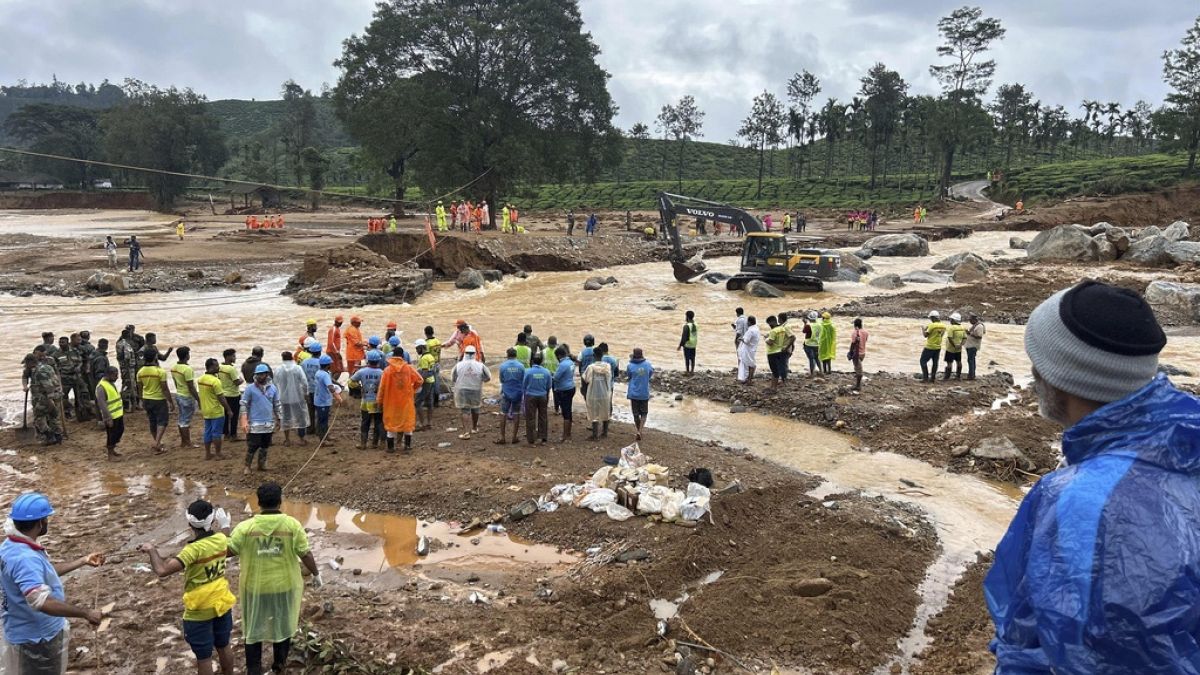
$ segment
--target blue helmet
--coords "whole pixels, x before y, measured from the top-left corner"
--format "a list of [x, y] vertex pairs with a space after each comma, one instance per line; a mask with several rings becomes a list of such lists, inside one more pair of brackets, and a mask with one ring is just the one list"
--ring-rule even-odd
[[255, 367], [254, 374], [270, 373], [270, 368], [267, 364], [261, 363]]
[[319, 358], [318, 364], [322, 366], [330, 365], [334, 362], [331, 356], [322, 354]]
[[315, 341], [307, 346], [307, 350], [312, 354], [318, 354], [322, 351], [322, 347], [320, 343]]
[[366, 360], [369, 362], [380, 362], [382, 359], [382, 353], [377, 350], [369, 350], [366, 355]]
[[381, 341], [380, 336], [370, 336], [368, 339], [368, 344], [372, 347], [376, 347], [380, 345]]
[[10, 517], [13, 521], [38, 521], [51, 515], [55, 512], [48, 499], [40, 493], [34, 492], [29, 492], [20, 495], [13, 503], [11, 508]]
[[401, 344], [400, 337], [393, 335], [388, 339], [388, 343], [393, 347], [397, 347]]

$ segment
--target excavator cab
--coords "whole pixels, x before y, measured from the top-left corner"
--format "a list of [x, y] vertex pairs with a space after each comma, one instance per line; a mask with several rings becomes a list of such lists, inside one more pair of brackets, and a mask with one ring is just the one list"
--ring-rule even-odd
[[726, 281], [726, 287], [730, 290], [739, 290], [755, 279], [784, 288], [821, 291], [825, 280], [833, 280], [837, 278], [840, 265], [840, 255], [834, 252], [810, 248], [794, 248], [783, 233], [753, 232], [747, 233], [743, 248], [740, 273]]

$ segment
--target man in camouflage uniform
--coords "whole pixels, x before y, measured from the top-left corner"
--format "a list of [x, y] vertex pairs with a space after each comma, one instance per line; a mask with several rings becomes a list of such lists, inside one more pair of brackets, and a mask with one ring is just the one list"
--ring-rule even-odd
[[134, 410], [140, 408], [141, 403], [138, 393], [136, 374], [140, 366], [139, 352], [131, 335], [132, 326], [127, 326], [122, 332], [116, 347], [116, 355], [121, 373], [121, 388], [126, 410]]
[[43, 332], [42, 337], [43, 341], [42, 345], [47, 356], [54, 365], [56, 361], [59, 351], [54, 339], [54, 334], [51, 332]]
[[34, 416], [34, 428], [40, 441], [44, 446], [62, 443], [64, 431], [60, 407], [63, 399], [62, 389], [57, 372], [46, 355], [47, 351], [44, 345], [40, 345], [34, 352], [26, 357], [25, 363]]
[[[74, 415], [74, 419], [82, 422], [85, 418], [83, 391], [85, 387], [82, 358], [78, 350], [71, 343], [71, 338], [67, 336], [61, 336], [59, 340], [58, 351], [56, 358], [61, 386], [62, 403], [64, 411], [68, 417]], [[70, 396], [74, 393], [74, 406], [70, 405]], [[79, 340], [76, 334], [75, 341]]]
[[[95, 389], [104, 374], [104, 370], [97, 373], [91, 368], [92, 357], [96, 349], [90, 340], [90, 331], [82, 330], [78, 332], [78, 343], [76, 347], [80, 354], [82, 360], [83, 384], [83, 397], [87, 405], [87, 409], [90, 418], [98, 419], [99, 415], [95, 407]], [[72, 334], [72, 344], [75, 345], [74, 336]]]
[[108, 348], [109, 344], [107, 338], [101, 338], [96, 346], [92, 351], [89, 357], [89, 364], [91, 376], [91, 381], [89, 385], [94, 392], [100, 381], [111, 364], [108, 353]]

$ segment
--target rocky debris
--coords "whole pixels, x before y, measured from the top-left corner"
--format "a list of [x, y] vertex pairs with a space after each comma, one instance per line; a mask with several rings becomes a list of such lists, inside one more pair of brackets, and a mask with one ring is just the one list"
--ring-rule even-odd
[[939, 261], [932, 266], [932, 270], [951, 272], [964, 262], [971, 261], [980, 265], [986, 270], [988, 265], [983, 259], [974, 253], [970, 252], [964, 252], [943, 259]]
[[1028, 248], [1030, 242], [1026, 240], [1019, 237], [1011, 237], [1009, 241], [1009, 249], [1024, 250]]
[[1116, 260], [1119, 255], [1117, 248], [1108, 238], [1104, 232], [1091, 237], [1096, 246], [1098, 262], [1110, 262]]
[[946, 284], [951, 283], [952, 279], [949, 275], [947, 275], [931, 271], [914, 271], [906, 274], [899, 278], [905, 283], [932, 284]]
[[118, 293], [125, 292], [128, 286], [126, 278], [122, 275], [110, 273], [97, 272], [88, 279], [85, 285], [88, 289], [104, 293], [113, 292]]
[[978, 445], [971, 449], [970, 453], [977, 458], [996, 460], [1014, 460], [1026, 468], [1030, 468], [1033, 464], [1016, 445], [1009, 438], [1002, 436], [997, 436], [983, 439]]
[[1163, 230], [1162, 235], [1170, 241], [1177, 242], [1190, 239], [1190, 228], [1187, 222], [1180, 221], [1176, 221]]
[[1140, 237], [1136, 239], [1129, 249], [1121, 259], [1136, 264], [1150, 266], [1161, 266], [1172, 262], [1172, 258], [1167, 249], [1173, 243], [1163, 235], [1154, 235], [1147, 237]]
[[870, 286], [877, 288], [888, 290], [893, 290], [905, 287], [905, 283], [898, 274], [888, 274], [872, 279], [869, 283]]
[[855, 254], [844, 252], [840, 252], [841, 258], [840, 269], [849, 269], [861, 275], [868, 274], [873, 271], [873, 267], [865, 262]]
[[981, 280], [987, 277], [989, 269], [988, 265], [977, 257], [964, 259], [964, 260], [954, 267], [952, 274], [953, 281], [957, 283], [967, 283]]
[[501, 270], [493, 269], [478, 270], [486, 282], [496, 282], [501, 281], [503, 277], [503, 273]]
[[721, 283], [729, 279], [730, 275], [718, 272], [710, 272], [701, 277], [710, 283], [715, 284]]
[[242, 283], [243, 279], [241, 272], [236, 271], [232, 271], [223, 276], [223, 282], [228, 285], [234, 285]]
[[190, 269], [186, 274], [189, 279], [202, 279], [205, 275], [204, 271], [200, 269]]
[[[912, 257], [929, 255], [929, 245], [926, 239], [914, 234], [889, 234], [875, 237], [868, 240], [862, 245], [862, 249], [871, 252], [869, 256], [895, 257], [899, 256]], [[854, 254], [861, 258], [861, 254]]]
[[1027, 247], [1027, 254], [1030, 260], [1056, 260], [1095, 261], [1099, 258], [1095, 242], [1089, 234], [1082, 229], [1073, 225], [1062, 225], [1039, 233]]
[[795, 581], [790, 585], [790, 589], [793, 594], [802, 597], [816, 597], [824, 595], [830, 592], [834, 587], [834, 583], [830, 580], [826, 578], [812, 578]]
[[1156, 226], [1151, 226], [1138, 230], [1132, 238], [1135, 241], [1154, 237], [1162, 235], [1162, 230]]
[[857, 271], [853, 269], [844, 267], [838, 269], [837, 281], [856, 282], [861, 281], [861, 274]]
[[533, 499], [528, 499], [517, 504], [509, 510], [509, 519], [513, 522], [517, 522], [535, 514], [538, 510], [538, 502]]
[[783, 298], [787, 295], [781, 290], [765, 282], [756, 279], [748, 282], [745, 288], [745, 292], [755, 297], [772, 298]]
[[1180, 311], [1193, 323], [1200, 322], [1200, 284], [1163, 281], [1154, 281], [1148, 285], [1145, 294], [1146, 301], [1156, 308], [1164, 307]]
[[466, 268], [458, 276], [455, 282], [455, 288], [460, 289], [471, 290], [483, 287], [486, 282], [483, 274], [479, 271], [472, 268]]
[[418, 269], [414, 263], [398, 264], [358, 243], [335, 249], [307, 254], [299, 271], [289, 281], [283, 293], [293, 295], [297, 304], [326, 307], [340, 307], [375, 304], [398, 304], [414, 300], [432, 287], [433, 274], [432, 270]]
[[591, 291], [596, 291], [600, 290], [604, 286], [601, 282], [596, 280], [596, 278], [592, 278], [585, 281], [583, 286], [584, 290]]
[[1178, 241], [1168, 245], [1166, 250], [1167, 254], [1175, 264], [1179, 264], [1200, 262], [1200, 242], [1184, 241]]
[[646, 549], [640, 548], [634, 548], [622, 552], [617, 555], [615, 559], [619, 562], [625, 563], [633, 561], [642, 561], [650, 558], [650, 553]]

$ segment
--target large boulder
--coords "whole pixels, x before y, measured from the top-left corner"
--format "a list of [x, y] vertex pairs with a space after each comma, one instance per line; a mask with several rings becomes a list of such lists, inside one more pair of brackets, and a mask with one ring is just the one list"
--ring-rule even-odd
[[1156, 226], [1150, 226], [1139, 230], [1138, 230], [1132, 238], [1134, 241], [1162, 235], [1162, 230]]
[[785, 293], [781, 290], [769, 284], [759, 280], [752, 280], [745, 286], [745, 292], [753, 296], [768, 298], [781, 298], [785, 297]]
[[461, 272], [455, 282], [455, 287], [459, 289], [477, 289], [483, 287], [486, 281], [482, 273], [472, 268], [467, 268]]
[[866, 241], [861, 247], [865, 250], [870, 250], [874, 256], [891, 257], [912, 257], [929, 255], [929, 244], [925, 238], [912, 234], [890, 234], [877, 236]]
[[988, 265], [978, 258], [973, 256], [965, 259], [953, 268], [952, 279], [957, 283], [968, 283], [982, 280], [987, 277], [989, 269]]
[[1132, 242], [1125, 230], [1119, 227], [1113, 226], [1106, 230], [1104, 235], [1108, 242], [1112, 244], [1116, 250], [1119, 256], [1124, 254], [1130, 247]]
[[852, 254], [857, 258], [864, 261], [870, 259], [875, 254], [870, 249], [862, 248], [861, 249]]
[[872, 266], [866, 263], [855, 254], [842, 252], [840, 255], [841, 259], [840, 268], [853, 270], [859, 274], [868, 274], [873, 270]]
[[873, 279], [867, 284], [872, 287], [887, 290], [894, 290], [904, 287], [905, 283], [898, 274], [888, 274]]
[[1071, 227], [1078, 229], [1086, 234], [1090, 237], [1094, 237], [1098, 235], [1105, 234], [1107, 230], [1111, 225], [1105, 222], [1101, 222], [1090, 226], [1086, 226], [1078, 224], [1072, 224]]
[[1023, 250], [1027, 249], [1030, 242], [1019, 237], [1010, 237], [1009, 244], [1009, 249]]
[[1173, 243], [1161, 234], [1156, 236], [1138, 238], [1121, 259], [1136, 264], [1150, 266], [1162, 266], [1173, 262], [1167, 249]]
[[592, 278], [585, 281], [583, 288], [588, 291], [596, 291], [600, 290], [603, 286], [603, 284], [595, 278]]
[[117, 274], [101, 272], [97, 272], [90, 277], [85, 284], [86, 288], [95, 291], [108, 293], [109, 292], [115, 292], [119, 293], [127, 290], [127, 282], [124, 276]]
[[1061, 225], [1038, 234], [1026, 249], [1028, 258], [1034, 260], [1055, 260], [1096, 261], [1098, 257], [1095, 241], [1086, 233], [1073, 225]]
[[861, 281], [861, 275], [857, 270], [846, 267], [842, 267], [838, 269], [837, 281], [857, 282]]
[[931, 269], [942, 271], [952, 271], [965, 261], [970, 260], [976, 263], [986, 269], [988, 265], [983, 259], [974, 253], [970, 252], [964, 252], [943, 259], [933, 265]]
[[952, 280], [951, 276], [940, 273], [931, 271], [915, 271], [906, 274], [901, 277], [902, 282], [924, 284], [949, 284]]
[[1002, 436], [986, 438], [980, 441], [978, 445], [970, 450], [971, 454], [978, 458], [997, 460], [1003, 461], [1012, 460], [1016, 462], [1024, 468], [1030, 468], [1032, 463], [1024, 454], [1009, 438]]
[[478, 270], [486, 282], [497, 282], [502, 280], [503, 274], [502, 270], [492, 269], [487, 269], [483, 270]]
[[1163, 230], [1162, 235], [1172, 242], [1176, 242], [1186, 240], [1190, 238], [1190, 227], [1186, 222], [1180, 221], [1176, 221]]
[[1171, 282], [1165, 281], [1154, 281], [1148, 285], [1145, 294], [1145, 298], [1152, 306], [1170, 308], [1183, 311], [1192, 322], [1200, 322], [1200, 284]]
[[1173, 262], [1179, 264], [1200, 262], [1200, 242], [1182, 241], [1178, 241], [1168, 245], [1167, 252]]
[[1098, 261], [1105, 262], [1115, 261], [1119, 256], [1117, 248], [1109, 240], [1105, 232], [1092, 237], [1093, 241], [1096, 245]]

